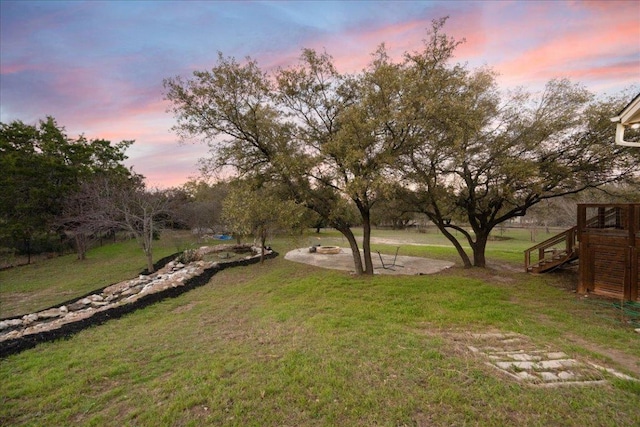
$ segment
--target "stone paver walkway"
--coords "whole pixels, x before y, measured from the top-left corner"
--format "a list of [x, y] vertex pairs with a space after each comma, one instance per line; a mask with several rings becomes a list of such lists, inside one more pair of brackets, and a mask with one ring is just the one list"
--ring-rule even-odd
[[514, 333], [478, 333], [470, 334], [464, 338], [469, 350], [486, 358], [488, 364], [514, 379], [531, 385], [545, 387], [552, 387], [564, 385], [589, 385], [606, 383], [607, 376], [611, 375], [628, 380], [638, 381], [638, 380], [609, 368], [605, 368], [591, 363], [580, 361], [561, 351], [542, 349], [537, 346], [526, 336]]

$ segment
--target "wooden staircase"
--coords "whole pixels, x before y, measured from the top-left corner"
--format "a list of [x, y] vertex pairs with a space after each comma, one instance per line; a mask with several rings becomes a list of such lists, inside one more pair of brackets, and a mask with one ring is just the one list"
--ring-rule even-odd
[[570, 262], [577, 260], [579, 257], [579, 245], [577, 239], [577, 227], [573, 227], [524, 251], [525, 252], [525, 271], [536, 274], [550, 271]]
[[[525, 271], [535, 274], [547, 272], [578, 259], [579, 257], [578, 228], [579, 227], [575, 226], [567, 230], [530, 248], [525, 251]], [[603, 206], [598, 214], [590, 218], [583, 224], [583, 228], [602, 228], [615, 226], [619, 226], [624, 220], [620, 213], [620, 209], [613, 207], [608, 209]]]

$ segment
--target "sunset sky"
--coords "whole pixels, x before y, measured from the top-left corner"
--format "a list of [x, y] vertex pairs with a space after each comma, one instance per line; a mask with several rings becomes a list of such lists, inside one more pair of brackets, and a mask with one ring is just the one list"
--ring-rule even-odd
[[395, 59], [406, 51], [419, 50], [433, 19], [450, 16], [444, 32], [466, 42], [456, 50], [456, 60], [474, 67], [488, 65], [500, 74], [498, 82], [505, 89], [521, 86], [538, 91], [550, 78], [567, 77], [598, 94], [613, 94], [632, 86], [640, 92], [640, 1], [298, 1], [24, 1], [0, 1], [0, 122], [19, 120], [31, 124], [52, 115], [71, 137], [104, 138], [116, 142], [128, 138], [136, 141], [127, 153], [135, 171], [146, 176], [150, 186], [168, 187], [180, 185], [198, 174], [197, 160], [207, 154], [206, 144], [180, 144], [170, 129], [175, 122], [163, 97], [162, 79], [179, 75], [187, 77], [195, 70], [205, 70], [215, 65], [218, 52], [241, 59], [251, 55], [265, 71], [295, 63], [302, 48], [324, 49], [333, 56], [340, 72], [357, 72], [365, 66], [376, 47], [383, 41]]

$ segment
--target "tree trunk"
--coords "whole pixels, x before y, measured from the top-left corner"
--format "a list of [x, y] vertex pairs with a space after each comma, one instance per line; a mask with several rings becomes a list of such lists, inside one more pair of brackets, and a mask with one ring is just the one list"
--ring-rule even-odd
[[486, 267], [486, 260], [485, 256], [486, 246], [488, 239], [488, 234], [484, 234], [476, 235], [476, 241], [472, 245], [473, 254], [474, 260], [474, 266], [484, 268]]
[[261, 244], [261, 249], [260, 264], [263, 264], [264, 260], [265, 252], [266, 234], [266, 229], [263, 229], [261, 232], [260, 238]]
[[25, 245], [27, 252], [27, 258], [28, 256], [27, 264], [31, 264], [31, 238], [29, 237], [24, 239]]
[[354, 262], [355, 272], [358, 275], [362, 275], [363, 273], [362, 259], [361, 259], [358, 245], [354, 235], [349, 227], [335, 227], [340, 233], [344, 235], [348, 242], [352, 251], [353, 258]]
[[364, 261], [365, 265], [364, 274], [369, 275], [373, 275], [374, 272], [371, 254], [371, 246], [370, 242], [371, 238], [371, 230], [370, 211], [361, 211], [361, 214], [363, 222], [363, 242], [362, 242], [364, 254]]
[[153, 263], [152, 249], [153, 233], [153, 222], [151, 218], [146, 217], [144, 218], [143, 237], [143, 247], [147, 260], [147, 268], [149, 273], [153, 273], [155, 270]]
[[149, 273], [153, 273], [155, 271], [154, 267], [152, 254], [150, 248], [148, 252], [145, 252], [147, 263], [147, 269]]
[[464, 249], [454, 235], [449, 232], [445, 227], [439, 224], [435, 224], [438, 228], [451, 242], [453, 244], [462, 260], [465, 268], [470, 268], [473, 266], [468, 255], [466, 253]]
[[85, 260], [86, 258], [86, 253], [87, 249], [86, 238], [85, 234], [78, 231], [75, 235], [76, 248], [77, 254], [77, 259], [80, 260]]

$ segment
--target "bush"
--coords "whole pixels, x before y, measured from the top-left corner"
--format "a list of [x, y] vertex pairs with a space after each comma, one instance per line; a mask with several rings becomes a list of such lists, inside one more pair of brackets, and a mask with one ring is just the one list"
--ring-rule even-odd
[[188, 249], [184, 251], [176, 258], [176, 261], [186, 265], [192, 262], [198, 261], [202, 259], [202, 257], [196, 249]]

